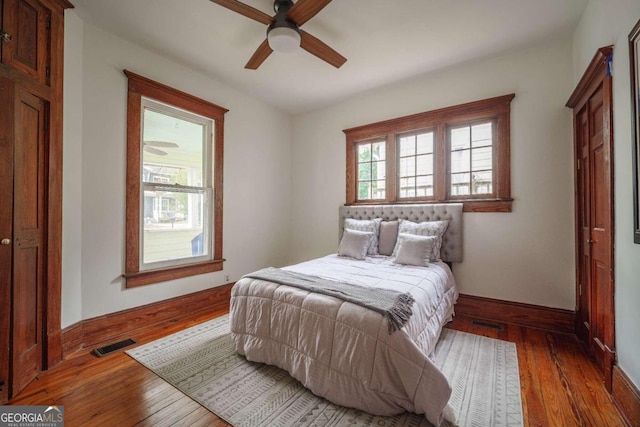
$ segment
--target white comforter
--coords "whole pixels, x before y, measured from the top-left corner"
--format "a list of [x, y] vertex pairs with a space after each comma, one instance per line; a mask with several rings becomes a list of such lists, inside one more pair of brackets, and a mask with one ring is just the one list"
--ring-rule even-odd
[[325, 257], [291, 266], [286, 269], [323, 278], [371, 287], [388, 288], [411, 293], [416, 300], [410, 320], [401, 330], [389, 335], [386, 321], [382, 315], [366, 308], [328, 296], [256, 279], [243, 278], [233, 286], [231, 300], [231, 331], [238, 353], [246, 356], [248, 360], [275, 365], [286, 370], [314, 393], [340, 405], [357, 408], [376, 415], [392, 415], [406, 411], [422, 414], [433, 424], [440, 425], [451, 391], [447, 380], [430, 359], [444, 323], [450, 319], [458, 293], [452, 273], [445, 263], [434, 263], [426, 267], [403, 266], [391, 263], [387, 257], [368, 257], [363, 261], [330, 255]]

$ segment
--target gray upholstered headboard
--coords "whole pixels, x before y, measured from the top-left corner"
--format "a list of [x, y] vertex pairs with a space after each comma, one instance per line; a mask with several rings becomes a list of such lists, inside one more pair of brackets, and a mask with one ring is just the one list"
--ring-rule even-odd
[[400, 219], [405, 219], [416, 222], [448, 220], [449, 225], [443, 239], [441, 251], [442, 260], [450, 262], [463, 262], [463, 250], [462, 246], [463, 238], [463, 206], [460, 202], [454, 204], [426, 204], [404, 205], [375, 205], [339, 206], [339, 240], [343, 236], [344, 218], [365, 219], [381, 218], [386, 221]]

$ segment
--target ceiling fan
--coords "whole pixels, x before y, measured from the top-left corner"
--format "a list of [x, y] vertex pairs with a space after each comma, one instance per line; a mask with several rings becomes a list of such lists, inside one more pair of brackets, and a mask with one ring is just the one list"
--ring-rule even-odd
[[159, 141], [143, 141], [143, 150], [152, 154], [162, 156], [166, 156], [168, 153], [165, 151], [157, 148], [177, 148], [179, 145], [173, 142]]
[[245, 68], [256, 70], [274, 50], [284, 52], [295, 50], [298, 46], [337, 68], [341, 67], [347, 59], [320, 40], [299, 28], [329, 4], [332, 0], [299, 0], [294, 4], [292, 0], [274, 0], [275, 17], [271, 17], [265, 13], [241, 2], [236, 0], [210, 0], [213, 2], [231, 10], [268, 26], [267, 31], [267, 37], [260, 45], [245, 66]]

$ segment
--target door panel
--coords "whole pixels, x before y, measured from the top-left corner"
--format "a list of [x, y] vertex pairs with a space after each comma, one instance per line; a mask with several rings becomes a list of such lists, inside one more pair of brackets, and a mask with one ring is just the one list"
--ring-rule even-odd
[[602, 84], [589, 98], [590, 123], [591, 131], [589, 141], [592, 179], [590, 195], [592, 202], [589, 207], [591, 219], [591, 236], [592, 244], [591, 251], [592, 273], [593, 281], [591, 286], [592, 312], [592, 343], [591, 348], [600, 367], [604, 367], [604, 336], [606, 326], [604, 320], [602, 302], [604, 293], [608, 292], [609, 286], [608, 280], [609, 274], [609, 257], [610, 249], [607, 235], [610, 231], [609, 205], [610, 191], [608, 187], [608, 179], [609, 169], [607, 148], [603, 140], [604, 120]]
[[3, 30], [11, 35], [12, 40], [8, 42], [3, 42], [2, 55], [2, 62], [12, 67], [44, 84], [48, 84], [48, 73], [50, 50], [49, 30], [51, 11], [36, 0], [4, 0]]
[[[4, 106], [0, 117], [0, 207], [0, 239], [12, 239], [13, 199], [13, 124], [13, 85], [10, 80], [0, 77], [0, 105]], [[0, 308], [0, 343], [0, 381], [4, 381], [4, 386], [0, 386], [0, 404], [5, 404], [8, 400], [9, 391], [10, 329], [11, 303], [12, 265], [12, 244], [7, 245], [0, 245]]]
[[578, 270], [579, 295], [578, 300], [579, 328], [577, 333], [584, 342], [588, 342], [591, 338], [590, 325], [591, 299], [590, 248], [590, 236], [589, 201], [590, 172], [588, 138], [588, 113], [585, 107], [578, 115], [576, 119], [577, 125], [576, 129], [579, 143], [578, 151], [577, 186], [577, 201], [578, 211], [577, 216], [579, 235], [577, 252], [581, 255]]
[[44, 205], [44, 171], [46, 142], [44, 124], [45, 102], [22, 88], [17, 88], [16, 101], [14, 161], [14, 178], [13, 299], [13, 368], [12, 395], [16, 394], [34, 378], [42, 370], [42, 317], [43, 257]]

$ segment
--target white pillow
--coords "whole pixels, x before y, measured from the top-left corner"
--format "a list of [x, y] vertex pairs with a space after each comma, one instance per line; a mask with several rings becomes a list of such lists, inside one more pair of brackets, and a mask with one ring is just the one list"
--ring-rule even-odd
[[[428, 257], [432, 261], [440, 261], [441, 259], [440, 251], [444, 234], [448, 226], [448, 221], [432, 221], [417, 223], [408, 220], [400, 219], [398, 233], [426, 236], [435, 236], [436, 240], [434, 243], [431, 255]], [[398, 248], [398, 243], [396, 243], [392, 256], [396, 257]]]
[[338, 256], [345, 256], [363, 260], [367, 254], [367, 250], [369, 246], [372, 232], [365, 232], [354, 230], [345, 229], [338, 250]]
[[361, 220], [350, 218], [346, 218], [344, 224], [344, 229], [347, 229], [373, 233], [370, 238], [369, 246], [367, 252], [370, 255], [374, 255], [378, 254], [378, 238], [380, 226], [382, 219], [378, 218], [370, 220]]
[[393, 262], [399, 264], [422, 266], [426, 266], [430, 263], [430, 258], [436, 238], [435, 236], [424, 236], [409, 234], [399, 234], [398, 237], [397, 244], [398, 250]]

